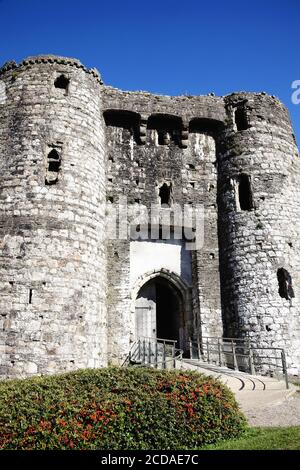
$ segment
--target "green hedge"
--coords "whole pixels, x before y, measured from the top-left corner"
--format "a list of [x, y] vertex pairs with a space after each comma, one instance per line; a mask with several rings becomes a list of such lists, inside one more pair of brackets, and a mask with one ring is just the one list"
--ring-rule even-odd
[[21, 380], [10, 380], [0, 383], [0, 449], [7, 449], [161, 449], [192, 449], [223, 439], [239, 436], [245, 428], [245, 419], [239, 410], [232, 393], [218, 381], [192, 372], [154, 370], [142, 368], [108, 368], [95, 370], [83, 370], [71, 373], [49, 377], [39, 377]]

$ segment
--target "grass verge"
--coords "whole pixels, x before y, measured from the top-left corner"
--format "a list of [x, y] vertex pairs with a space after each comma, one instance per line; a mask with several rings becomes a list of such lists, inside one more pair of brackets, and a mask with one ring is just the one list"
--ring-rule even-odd
[[225, 440], [213, 445], [209, 445], [202, 448], [204, 450], [300, 450], [300, 426], [295, 427], [257, 427], [249, 428], [243, 436], [237, 439]]

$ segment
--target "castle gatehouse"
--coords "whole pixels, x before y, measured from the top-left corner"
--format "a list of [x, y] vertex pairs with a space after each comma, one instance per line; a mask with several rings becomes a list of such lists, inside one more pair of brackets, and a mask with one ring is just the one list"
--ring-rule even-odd
[[227, 96], [164, 96], [141, 92], [127, 92], [105, 85], [96, 69], [87, 69], [78, 60], [48, 55], [29, 57], [19, 64], [8, 62], [0, 70], [0, 290], [0, 377], [15, 377], [62, 372], [87, 367], [99, 367], [123, 362], [137, 337], [156, 337], [175, 340], [187, 355], [189, 341], [204, 337], [223, 337], [246, 338], [257, 347], [285, 348], [289, 374], [300, 374], [300, 159], [287, 110], [277, 98], [263, 93], [238, 92]]

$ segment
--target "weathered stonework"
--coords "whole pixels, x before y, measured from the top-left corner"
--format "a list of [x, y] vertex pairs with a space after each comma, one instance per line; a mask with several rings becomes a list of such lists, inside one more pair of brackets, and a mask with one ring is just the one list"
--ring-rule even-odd
[[[299, 254], [300, 224], [300, 162], [287, 111], [278, 100], [263, 93], [238, 93], [223, 97], [208, 96], [178, 97], [158, 96], [143, 92], [124, 92], [104, 85], [96, 69], [87, 70], [78, 60], [51, 56], [39, 56], [26, 59], [19, 65], [9, 62], [0, 69], [0, 248], [1, 297], [0, 322], [0, 376], [7, 377], [46, 374], [85, 367], [98, 367], [123, 362], [136, 335], [136, 319], [137, 297], [144, 285], [157, 278], [170, 285], [181, 299], [182, 311], [180, 338], [182, 348], [188, 339], [198, 335], [250, 337], [256, 345], [285, 347], [290, 374], [300, 374], [300, 258]], [[186, 253], [180, 241], [109, 240], [105, 203], [116, 202], [125, 195], [129, 204], [142, 204], [147, 207], [160, 202], [160, 192], [163, 185], [170, 191], [172, 204], [204, 205], [204, 245], [202, 249]], [[277, 272], [281, 268], [286, 269], [292, 279], [295, 298], [280, 297]], [[241, 200], [242, 184], [251, 194], [246, 201]]]
[[[104, 129], [98, 79], [86, 71], [76, 62], [72, 63], [60, 58], [45, 60], [34, 58], [25, 61], [17, 68], [1, 71], [1, 80], [6, 86], [7, 101], [0, 109], [1, 192], [0, 196], [1, 222], [1, 344], [1, 365], [0, 372], [2, 376], [18, 376], [39, 373], [51, 373], [82, 367], [93, 367], [105, 365], [107, 360], [106, 309], [105, 302], [106, 276], [106, 257], [104, 239], [104, 221], [103, 204], [105, 197], [105, 156]], [[55, 147], [61, 155], [61, 170], [56, 185], [45, 185], [45, 178], [48, 152]], [[67, 96], [53, 86], [57, 74], [64, 74], [71, 78]]]

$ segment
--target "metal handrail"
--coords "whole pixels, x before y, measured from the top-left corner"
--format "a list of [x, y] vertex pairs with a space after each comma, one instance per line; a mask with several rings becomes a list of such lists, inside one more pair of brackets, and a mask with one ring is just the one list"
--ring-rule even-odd
[[[249, 339], [237, 338], [226, 338], [209, 336], [205, 336], [194, 341], [190, 340], [190, 357], [193, 358], [195, 349], [196, 351], [197, 359], [202, 360], [207, 363], [216, 362], [221, 366], [225, 365], [229, 368], [228, 361], [228, 356], [232, 358], [231, 366], [236, 370], [240, 370], [241, 366], [240, 362], [242, 361], [242, 367], [253, 375], [263, 367], [260, 366], [268, 366], [269, 372], [279, 369], [281, 370], [285, 380], [286, 388], [289, 388], [285, 352], [283, 348], [269, 347], [261, 347], [253, 345]], [[272, 351], [275, 355], [266, 353], [266, 351]], [[264, 358], [272, 362], [263, 362]], [[212, 360], [215, 355], [215, 361]]]
[[[175, 368], [174, 365], [174, 361], [181, 361], [183, 357], [183, 350], [179, 349], [176, 349], [177, 352], [178, 350], [178, 355], [170, 358], [167, 358], [163, 361], [158, 361], [152, 364], [150, 364], [154, 366], [154, 368], [158, 368], [159, 365], [163, 365], [162, 366], [166, 365], [166, 363], [173, 363], [173, 368]], [[134, 364], [134, 367], [144, 367], [148, 365], [149, 364]], [[167, 367], [162, 367], [165, 368]]]
[[177, 343], [177, 340], [170, 339], [158, 338], [149, 337], [145, 336], [142, 336], [138, 338], [138, 340], [141, 339], [149, 340], [153, 341], [169, 343], [173, 343], [173, 344]]
[[176, 366], [176, 360], [181, 360], [183, 355], [183, 351], [175, 347], [177, 340], [147, 337], [139, 337], [131, 346], [129, 353], [124, 362], [123, 366], [131, 364], [142, 366], [150, 366], [158, 368], [161, 364], [163, 368], [166, 368], [168, 363], [172, 361], [174, 369]]

